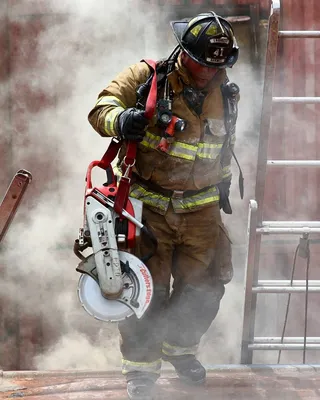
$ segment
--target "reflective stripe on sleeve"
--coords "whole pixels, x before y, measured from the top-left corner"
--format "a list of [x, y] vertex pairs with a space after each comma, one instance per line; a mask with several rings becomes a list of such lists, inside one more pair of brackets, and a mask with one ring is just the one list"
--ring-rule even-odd
[[105, 117], [105, 132], [109, 135], [116, 135], [117, 133], [115, 130], [115, 121], [117, 116], [123, 111], [124, 111], [124, 108], [120, 107], [116, 107], [107, 113]]
[[122, 374], [125, 375], [129, 373], [129, 372], [133, 372], [135, 371], [152, 373], [156, 374], [160, 374], [161, 366], [161, 359], [159, 359], [153, 362], [136, 362], [123, 359], [122, 360]]
[[183, 347], [175, 346], [171, 345], [166, 342], [163, 343], [162, 351], [165, 355], [170, 356], [180, 356], [189, 354], [194, 355], [196, 354], [198, 346], [197, 345], [188, 347]]
[[114, 96], [101, 96], [97, 101], [95, 107], [104, 106], [112, 106], [113, 108], [108, 111], [105, 117], [104, 126], [105, 131], [107, 135], [112, 136], [116, 135], [117, 133], [115, 130], [115, 120], [119, 113], [125, 110], [126, 106], [121, 100]]
[[110, 105], [117, 107], [127, 108], [126, 107], [126, 105], [120, 100], [117, 97], [113, 96], [101, 96], [97, 101], [95, 106]]

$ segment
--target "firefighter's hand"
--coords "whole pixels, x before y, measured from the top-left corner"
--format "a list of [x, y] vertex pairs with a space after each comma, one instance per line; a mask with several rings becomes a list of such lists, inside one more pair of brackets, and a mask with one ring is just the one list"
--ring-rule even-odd
[[226, 214], [230, 214], [233, 212], [232, 211], [229, 200], [230, 189], [231, 181], [224, 181], [217, 184], [219, 191], [220, 198], [219, 203], [220, 209], [224, 209], [223, 210]]
[[129, 108], [119, 114], [118, 119], [118, 123], [117, 127], [118, 133], [121, 139], [125, 139], [127, 140], [141, 142], [145, 134], [145, 131], [148, 125], [149, 121], [144, 115], [144, 111], [139, 110], [135, 108]]

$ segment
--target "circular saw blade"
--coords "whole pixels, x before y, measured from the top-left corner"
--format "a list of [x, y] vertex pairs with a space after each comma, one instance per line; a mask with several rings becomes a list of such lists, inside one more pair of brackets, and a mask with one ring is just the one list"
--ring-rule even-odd
[[[81, 274], [78, 285], [78, 297], [83, 307], [90, 315], [99, 320], [110, 322], [119, 322], [135, 314], [138, 318], [142, 317], [144, 313], [150, 305], [153, 293], [153, 286], [151, 274], [143, 262], [135, 256], [127, 252], [119, 251], [120, 260], [124, 268], [123, 279], [123, 291], [117, 300], [109, 300], [102, 296], [98, 283], [90, 276], [86, 274]], [[94, 257], [93, 255], [88, 257]]]

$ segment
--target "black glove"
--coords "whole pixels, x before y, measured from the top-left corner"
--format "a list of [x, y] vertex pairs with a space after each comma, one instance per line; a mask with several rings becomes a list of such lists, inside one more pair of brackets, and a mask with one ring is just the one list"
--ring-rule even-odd
[[121, 139], [125, 139], [127, 140], [141, 142], [145, 134], [145, 130], [149, 122], [149, 121], [144, 115], [144, 111], [133, 108], [128, 108], [119, 114], [118, 118], [117, 127], [118, 133]]
[[231, 206], [229, 200], [230, 189], [231, 181], [224, 181], [217, 184], [217, 186], [219, 190], [220, 198], [219, 203], [220, 209], [224, 209], [222, 210], [227, 214], [232, 214], [232, 211]]

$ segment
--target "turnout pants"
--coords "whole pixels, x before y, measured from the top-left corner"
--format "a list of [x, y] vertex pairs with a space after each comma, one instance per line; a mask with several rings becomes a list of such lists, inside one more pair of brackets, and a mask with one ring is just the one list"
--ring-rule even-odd
[[[128, 378], [147, 373], [155, 379], [160, 375], [161, 361], [163, 354], [174, 357], [189, 354], [195, 354], [202, 335], [207, 331], [218, 312], [221, 298], [224, 294], [224, 285], [232, 279], [231, 246], [229, 238], [221, 219], [219, 206], [215, 204], [195, 212], [182, 214], [175, 214], [171, 206], [164, 216], [145, 208], [144, 215], [148, 228], [152, 230], [158, 239], [158, 248], [156, 254], [146, 263], [152, 275], [154, 284], [154, 295], [151, 305], [143, 318], [139, 320], [134, 316], [119, 323], [120, 339], [120, 346], [123, 357], [122, 371]], [[149, 250], [142, 239], [141, 246], [141, 254], [147, 254]]]

